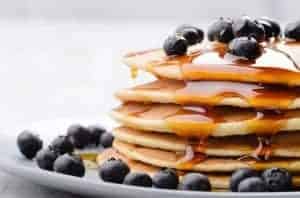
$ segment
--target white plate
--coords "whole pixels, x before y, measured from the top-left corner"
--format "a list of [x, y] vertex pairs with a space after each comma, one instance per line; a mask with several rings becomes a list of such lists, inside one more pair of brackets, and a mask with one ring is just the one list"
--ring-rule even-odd
[[1, 147], [0, 152], [1, 157], [0, 164], [0, 168], [6, 172], [16, 176], [21, 177], [29, 181], [52, 188], [83, 195], [116, 197], [129, 198], [150, 198], [154, 197], [173, 198], [186, 198], [233, 197], [251, 197], [255, 198], [264, 197], [283, 197], [296, 198], [300, 197], [300, 192], [276, 193], [242, 193], [244, 194], [225, 192], [192, 192], [186, 191], [164, 190], [149, 188], [143, 188], [107, 183], [102, 182], [98, 177], [96, 171], [89, 170], [84, 178], [78, 178], [41, 170], [35, 166], [33, 162], [24, 159], [19, 153], [16, 146], [16, 137], [19, 132], [25, 129], [29, 129], [36, 130], [41, 137], [45, 141], [45, 145], [55, 137], [60, 134], [64, 134], [68, 126], [73, 123], [88, 124], [92, 124], [99, 123], [103, 124], [108, 123], [107, 127], [110, 128], [114, 125], [111, 120], [104, 116], [91, 119], [62, 119], [43, 121], [38, 122], [24, 126], [14, 127], [6, 131], [1, 136], [0, 143]]

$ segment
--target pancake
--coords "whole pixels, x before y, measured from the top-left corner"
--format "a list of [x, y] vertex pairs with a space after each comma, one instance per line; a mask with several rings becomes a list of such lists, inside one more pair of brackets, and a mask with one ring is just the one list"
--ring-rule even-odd
[[168, 151], [164, 151], [157, 149], [148, 148], [126, 143], [118, 140], [114, 140], [113, 146], [117, 151], [129, 158], [133, 160], [139, 161], [153, 166], [173, 168], [178, 170], [189, 171], [212, 172], [232, 172], [238, 169], [243, 168], [249, 168], [261, 171], [270, 168], [275, 167], [287, 169], [291, 172], [300, 172], [300, 159], [292, 158], [278, 158], [266, 161], [258, 161], [250, 158], [243, 160], [239, 160], [232, 158], [210, 157], [206, 157], [203, 155], [199, 155], [195, 154], [191, 159], [187, 159], [187, 157], [181, 153], [174, 152]]
[[[143, 172], [153, 176], [160, 168], [132, 160], [117, 152], [116, 150], [112, 149], [107, 149], [100, 154], [98, 155], [97, 160], [98, 165], [100, 166], [107, 160], [111, 158], [121, 159], [128, 164], [129, 167], [132, 172]], [[206, 174], [209, 178], [211, 185], [213, 189], [229, 189], [229, 185], [230, 175], [228, 174], [220, 174], [206, 173]], [[293, 185], [296, 186], [300, 186], [300, 176], [294, 175], [293, 178]], [[180, 175], [181, 180], [182, 176], [186, 173], [178, 171], [178, 175]]]
[[300, 45], [297, 43], [281, 43], [281, 42], [264, 49], [264, 54], [253, 62], [238, 60], [234, 57], [225, 53], [226, 47], [222, 46], [220, 47], [202, 46], [197, 50], [191, 52], [184, 56], [166, 56], [162, 49], [158, 49], [150, 50], [127, 54], [122, 61], [131, 67], [133, 71], [139, 69], [147, 71], [159, 77], [178, 80], [206, 80], [250, 82], [262, 83], [281, 84], [293, 86], [300, 85], [300, 75], [298, 63], [300, 63]]
[[193, 137], [224, 136], [253, 134], [264, 135], [269, 135], [274, 134], [280, 131], [293, 131], [300, 130], [300, 110], [276, 111], [278, 110], [263, 110], [245, 109], [229, 107], [214, 107], [192, 106], [186, 106], [167, 104], [154, 104], [132, 103], [126, 103], [112, 111], [112, 115], [116, 120], [120, 122], [125, 126], [143, 130], [170, 133], [175, 133], [180, 136]]
[[292, 88], [275, 85], [272, 86], [237, 82], [213, 81], [181, 81], [163, 79], [137, 86], [133, 88], [121, 90], [116, 93], [116, 96], [124, 102], [141, 102], [164, 103], [168, 103], [186, 105], [206, 105], [217, 106], [224, 105], [242, 107], [248, 107], [268, 109], [294, 109], [300, 107], [300, 88]]
[[269, 145], [263, 145], [256, 136], [251, 135], [245, 136], [239, 136], [216, 138], [211, 137], [206, 140], [201, 142], [199, 139], [190, 140], [187, 138], [182, 138], [172, 134], [164, 134], [147, 132], [125, 127], [120, 127], [113, 130], [114, 135], [116, 139], [126, 143], [133, 144], [145, 147], [178, 152], [185, 152], [188, 146], [192, 146], [194, 152], [199, 153], [203, 153], [209, 156], [235, 157], [248, 156], [256, 156], [267, 157], [271, 156], [282, 157], [300, 157], [300, 133], [282, 133], [275, 135], [269, 139], [270, 143]]

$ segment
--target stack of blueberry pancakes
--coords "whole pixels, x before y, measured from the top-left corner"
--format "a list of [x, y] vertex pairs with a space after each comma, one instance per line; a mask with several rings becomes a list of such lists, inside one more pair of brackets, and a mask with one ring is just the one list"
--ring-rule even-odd
[[[209, 27], [206, 40], [202, 30], [193, 26], [183, 25], [176, 29], [174, 35], [169, 36], [165, 41], [162, 48], [127, 54], [123, 60], [133, 71], [142, 70], [149, 72], [156, 76], [157, 80], [131, 88], [118, 91], [115, 96], [122, 101], [122, 105], [112, 111], [112, 117], [122, 125], [114, 130], [115, 140], [113, 144], [114, 150], [107, 151], [101, 157], [116, 156], [125, 160], [135, 169], [142, 169], [151, 173], [160, 168], [165, 167], [175, 169], [180, 173], [189, 172], [200, 172], [208, 175], [213, 188], [229, 189], [229, 178], [234, 171], [243, 168], [250, 168], [254, 170], [261, 171], [274, 167], [285, 169], [293, 175], [297, 175], [300, 171], [300, 44], [296, 42], [300, 39], [300, 23], [292, 23], [287, 25], [283, 36], [278, 24], [267, 18], [261, 18], [256, 21], [244, 16], [235, 20], [220, 18]], [[300, 182], [294, 176], [294, 183]]]

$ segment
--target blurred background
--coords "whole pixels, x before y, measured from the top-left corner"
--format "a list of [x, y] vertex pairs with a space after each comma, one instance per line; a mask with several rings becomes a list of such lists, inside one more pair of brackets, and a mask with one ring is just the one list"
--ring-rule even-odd
[[91, 117], [96, 119], [101, 114], [108, 112], [118, 101], [113, 98], [113, 92], [123, 87], [127, 87], [137, 82], [148, 80], [148, 76], [144, 74], [135, 80], [130, 79], [129, 69], [120, 62], [123, 54], [129, 51], [157, 47], [161, 46], [165, 37], [178, 25], [182, 23], [192, 23], [204, 29], [212, 20], [221, 16], [235, 17], [246, 14], [252, 17], [267, 16], [280, 20], [282, 24], [300, 19], [299, 13], [300, 1], [296, 0], [228, 0], [224, 1], [216, 0], [187, 0], [183, 1], [169, 0], [160, 1], [156, 0], [147, 1], [143, 0], [112, 0], [106, 1], [94, 0], [0, 0], [0, 118], [1, 122], [0, 130], [17, 123], [31, 122], [37, 120], [52, 119], [60, 117]]

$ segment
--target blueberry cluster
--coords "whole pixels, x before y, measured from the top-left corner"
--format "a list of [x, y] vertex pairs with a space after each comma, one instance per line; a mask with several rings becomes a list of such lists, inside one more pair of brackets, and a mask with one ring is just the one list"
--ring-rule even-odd
[[183, 177], [180, 183], [177, 173], [172, 169], [166, 168], [167, 169], [162, 169], [156, 173], [151, 178], [148, 174], [139, 172], [130, 172], [130, 169], [126, 163], [119, 159], [112, 158], [108, 160], [102, 164], [99, 169], [99, 176], [103, 181], [108, 182], [115, 183], [145, 187], [151, 187], [163, 189], [178, 189], [182, 190], [203, 191], [211, 191], [211, 185], [207, 176], [199, 173], [191, 173], [187, 174]]
[[273, 168], [267, 169], [263, 172], [261, 174], [254, 170], [249, 169], [245, 167], [244, 169], [240, 169], [234, 172], [231, 177], [230, 182], [230, 190], [233, 192], [285, 192], [289, 191], [293, 189], [292, 182], [292, 176], [287, 170], [278, 168]]
[[33, 133], [27, 130], [19, 134], [17, 140], [17, 144], [20, 151], [27, 159], [31, 159], [35, 158], [37, 164], [39, 168], [50, 171], [54, 171], [60, 173], [79, 177], [83, 177], [85, 173], [85, 168], [82, 160], [79, 156], [74, 154], [74, 149], [81, 149], [94, 146], [95, 147], [104, 148], [111, 147], [114, 138], [111, 133], [108, 133], [103, 127], [96, 125], [85, 127], [78, 124], [75, 124], [70, 126], [67, 130], [67, 135], [61, 136], [56, 137], [50, 144], [46, 149], [42, 149], [43, 145], [43, 141], [39, 137]]
[[[103, 181], [107, 182], [130, 185], [145, 187], [151, 187], [163, 189], [174, 189], [194, 191], [211, 191], [211, 185], [208, 177], [200, 173], [188, 173], [182, 177], [180, 182], [178, 176], [174, 170], [168, 168], [160, 170], [151, 177], [147, 173], [131, 172], [129, 167], [123, 160], [112, 158], [103, 163], [99, 168], [99, 176]], [[292, 176], [286, 169], [274, 168], [267, 169], [261, 173], [257, 171], [247, 168], [237, 170], [233, 173], [230, 179], [230, 190], [233, 192], [285, 192], [293, 190], [292, 180]]]
[[[252, 19], [248, 16], [243, 16], [234, 20], [230, 18], [224, 18], [222, 17], [212, 23], [209, 27], [207, 33], [207, 39], [210, 41], [221, 42], [219, 43], [229, 44], [228, 49], [228, 53], [241, 58], [252, 61], [259, 57], [263, 53], [262, 42], [270, 42], [281, 38], [281, 28], [278, 22], [267, 17], [263, 17], [255, 19]], [[189, 25], [181, 25], [176, 30], [174, 35], [168, 37], [165, 41], [163, 47], [164, 50], [167, 55], [184, 55], [187, 53], [188, 47], [202, 41], [204, 37], [203, 31], [196, 27]], [[284, 32], [285, 39], [300, 41], [300, 20], [286, 25]]]

